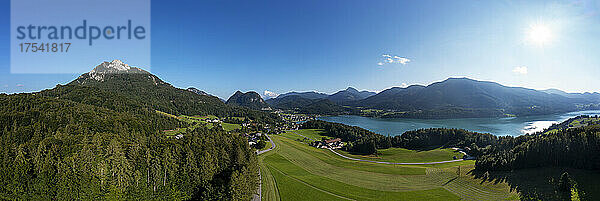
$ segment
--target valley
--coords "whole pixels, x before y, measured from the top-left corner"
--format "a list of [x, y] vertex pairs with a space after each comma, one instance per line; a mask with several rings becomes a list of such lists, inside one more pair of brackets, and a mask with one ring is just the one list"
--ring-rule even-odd
[[[377, 118], [360, 116], [319, 116], [327, 114], [381, 113], [387, 110], [359, 108], [347, 105], [378, 95], [349, 88], [333, 95], [313, 93], [293, 93], [265, 101], [255, 92], [237, 92], [226, 101], [195, 88], [180, 89], [143, 70], [115, 60], [103, 63], [69, 83], [38, 92], [0, 96], [2, 103], [0, 120], [4, 128], [0, 137], [2, 165], [0, 199], [90, 199], [95, 197], [155, 200], [247, 200], [252, 198], [266, 200], [525, 200], [532, 198], [544, 200], [562, 198], [567, 195], [555, 189], [556, 182], [569, 182], [570, 195], [588, 199], [597, 198], [594, 178], [599, 178], [592, 153], [596, 151], [598, 111], [582, 111], [557, 115], [446, 119]], [[515, 134], [499, 137], [496, 129], [502, 127], [520, 131], [527, 128], [537, 132], [527, 135]], [[544, 175], [536, 175], [530, 168], [544, 167]], [[546, 129], [537, 122], [557, 122]], [[72, 191], [74, 184], [87, 187]], [[553, 151], [547, 151], [547, 146], [554, 146]], [[304, 97], [322, 97], [316, 100]]]
[[598, 201], [600, 196], [600, 0], [466, 1], [350, 0], [276, 1], [229, 0], [225, 1], [105, 0], [6, 0], [0, 2], [0, 84], [0, 201], [331, 201]]
[[[507, 184], [503, 183], [496, 184], [485, 182], [481, 183], [467, 174], [473, 167], [473, 161], [467, 161], [444, 164], [428, 165], [387, 165], [353, 161], [342, 158], [325, 149], [312, 148], [299, 140], [293, 130], [276, 136], [271, 136], [278, 147], [272, 151], [259, 156], [263, 178], [263, 200], [306, 200], [319, 199], [348, 200], [422, 200], [426, 199], [437, 200], [484, 199], [488, 200], [507, 199], [517, 199], [516, 193], [511, 191]], [[460, 176], [456, 173], [459, 166], [463, 171]], [[306, 133], [310, 131], [302, 131]]]

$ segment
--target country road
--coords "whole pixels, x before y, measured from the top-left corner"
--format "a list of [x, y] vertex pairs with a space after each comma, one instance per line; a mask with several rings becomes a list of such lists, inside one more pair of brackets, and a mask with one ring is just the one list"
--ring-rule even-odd
[[264, 135], [268, 138], [268, 139], [270, 142], [272, 146], [268, 149], [260, 151], [257, 150], [257, 155], [259, 155], [266, 152], [270, 151], [276, 147], [276, 145], [275, 144], [267, 134]]
[[[258, 175], [259, 173], [259, 185], [257, 191], [257, 193], [253, 196], [252, 201], [258, 201], [262, 200], [262, 176], [259, 169]], [[273, 150], [276, 146], [276, 145], [272, 140], [267, 134], [264, 135], [267, 137], [271, 144], [271, 147], [268, 149], [260, 151], [256, 150], [257, 155]]]

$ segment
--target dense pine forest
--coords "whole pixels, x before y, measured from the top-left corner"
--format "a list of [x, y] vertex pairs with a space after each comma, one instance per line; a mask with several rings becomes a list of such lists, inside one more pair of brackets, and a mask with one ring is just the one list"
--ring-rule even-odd
[[0, 172], [0, 200], [112, 200], [116, 199], [139, 200], [249, 200], [256, 191], [258, 184], [258, 169], [255, 152], [249, 146], [246, 138], [238, 133], [227, 132], [220, 127], [194, 127], [181, 138], [169, 137], [162, 131], [190, 127], [186, 122], [165, 114], [186, 115], [213, 115], [224, 118], [231, 117], [243, 117], [254, 122], [269, 123], [281, 121], [274, 114], [226, 105], [216, 97], [176, 88], [145, 71], [135, 68], [136, 73], [113, 73], [117, 64], [122, 70], [124, 64], [115, 61], [105, 62], [67, 85], [58, 85], [54, 88], [35, 93], [7, 95], [0, 94]]
[[552, 166], [557, 167], [567, 167], [581, 169], [596, 170], [600, 169], [600, 156], [597, 154], [600, 150], [600, 125], [594, 125], [578, 128], [562, 129], [555, 132], [533, 136], [526, 136], [514, 138], [505, 138], [502, 143], [496, 146], [483, 149], [481, 154], [476, 163], [477, 170], [511, 170], [528, 168]]
[[135, 115], [66, 100], [44, 97], [36, 94], [0, 95], [0, 123], [3, 127], [0, 137], [0, 159], [2, 163], [0, 170], [0, 195], [1, 199], [28, 200], [74, 200], [79, 199], [90, 200], [120, 198], [125, 199], [160, 199], [177, 200], [197, 198], [204, 200], [230, 200], [249, 199], [256, 186], [256, 158], [243, 137], [217, 129], [199, 128], [189, 133], [182, 139], [167, 138], [159, 132], [163, 129], [178, 127], [182, 123], [175, 119], [161, 116], [151, 113]]

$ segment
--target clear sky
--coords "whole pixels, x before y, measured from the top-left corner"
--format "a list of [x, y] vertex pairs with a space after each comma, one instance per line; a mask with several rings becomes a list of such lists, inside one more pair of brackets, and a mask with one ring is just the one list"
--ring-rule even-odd
[[[226, 99], [237, 90], [282, 93], [289, 91], [318, 91], [331, 93], [350, 86], [363, 90], [380, 91], [389, 87], [416, 84], [426, 84], [452, 77], [467, 77], [475, 79], [495, 81], [505, 85], [540, 89], [555, 88], [571, 92], [600, 91], [600, 1], [370, 1], [336, 0], [294, 1], [165, 1], [153, 0], [151, 11], [151, 71], [162, 79], [182, 89], [192, 86]], [[9, 55], [9, 1], [1, 0], [0, 5], [0, 47], [0, 81], [0, 92], [12, 93], [37, 91], [53, 87], [58, 83], [64, 84], [76, 78], [78, 74], [10, 74]], [[111, 60], [116, 58], [103, 58], [100, 54], [98, 60]], [[89, 65], [90, 70], [97, 64]]]

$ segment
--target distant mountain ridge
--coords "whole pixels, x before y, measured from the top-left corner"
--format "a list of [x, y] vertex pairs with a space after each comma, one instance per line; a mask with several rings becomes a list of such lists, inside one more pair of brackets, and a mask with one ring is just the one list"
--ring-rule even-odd
[[375, 92], [363, 91], [358, 91], [357, 89], [350, 87], [349, 87], [345, 90], [340, 91], [328, 96], [327, 99], [332, 101], [338, 104], [342, 104], [343, 105], [350, 102], [355, 101], [361, 100], [377, 94]]
[[302, 109], [319, 100], [327, 100], [331, 101], [330, 105], [322, 108], [336, 108], [333, 105], [365, 109], [375, 109], [376, 112], [367, 115], [388, 118], [446, 118], [479, 117], [494, 117], [510, 115], [538, 115], [589, 109], [600, 109], [600, 93], [568, 93], [558, 90], [537, 90], [520, 87], [509, 87], [494, 82], [477, 80], [466, 78], [449, 78], [443, 81], [433, 83], [426, 86], [418, 85], [412, 85], [404, 88], [400, 87], [389, 88], [379, 93], [364, 91], [360, 92], [351, 87], [330, 95], [314, 92], [290, 92], [265, 101], [276, 108], [309, 111], [315, 111]]
[[266, 100], [267, 103], [275, 108], [291, 110], [295, 110], [302, 113], [313, 114], [357, 114], [358, 110], [351, 108], [343, 107], [344, 104], [363, 99], [376, 94], [375, 92], [359, 91], [349, 86], [348, 88], [330, 95], [316, 92], [291, 92], [280, 95], [277, 97]]
[[326, 98], [330, 95], [324, 94], [326, 93], [312, 92], [290, 92], [282, 94], [281, 94], [275, 98], [283, 98], [287, 96], [299, 96], [303, 98], [310, 99], [321, 99]]
[[[284, 98], [291, 96], [298, 96], [292, 99], [299, 99], [298, 97], [305, 99], [313, 100], [322, 99], [327, 99], [333, 102], [333, 103], [343, 105], [350, 102], [360, 100], [372, 96], [376, 94], [375, 92], [363, 91], [359, 91], [352, 87], [348, 87], [347, 89], [339, 91], [331, 95], [323, 93], [317, 92], [291, 92], [285, 93], [280, 95], [275, 98], [268, 99], [267, 102], [272, 103], [276, 105], [282, 102], [289, 102], [290, 100], [289, 98], [285, 99]], [[276, 100], [278, 99], [284, 99], [283, 101]], [[305, 102], [307, 100], [301, 100]]]
[[551, 94], [555, 94], [570, 98], [581, 99], [585, 101], [598, 102], [600, 102], [600, 93], [596, 92], [590, 93], [591, 92], [579, 93], [568, 93], [561, 90], [555, 89], [549, 89], [545, 90], [540, 90], [542, 91]]
[[365, 91], [359, 91], [352, 87], [348, 87], [347, 89], [339, 91], [331, 95], [323, 93], [311, 91], [312, 92], [290, 92], [282, 94], [275, 98], [283, 98], [289, 96], [299, 96], [303, 98], [310, 99], [328, 99], [336, 103], [352, 101], [363, 99], [376, 94], [375, 92]]
[[353, 106], [360, 107], [399, 111], [434, 110], [453, 108], [466, 109], [474, 109], [499, 110], [509, 114], [524, 115], [545, 114], [557, 112], [572, 111], [578, 109], [578, 104], [589, 104], [594, 102], [586, 99], [576, 99], [567, 97], [560, 95], [519, 87], [508, 87], [494, 82], [484, 81], [479, 81], [467, 78], [450, 78], [443, 81], [433, 83], [427, 86], [413, 85], [406, 88], [402, 88], [396, 87], [385, 90], [375, 95], [359, 101], [352, 103]]

